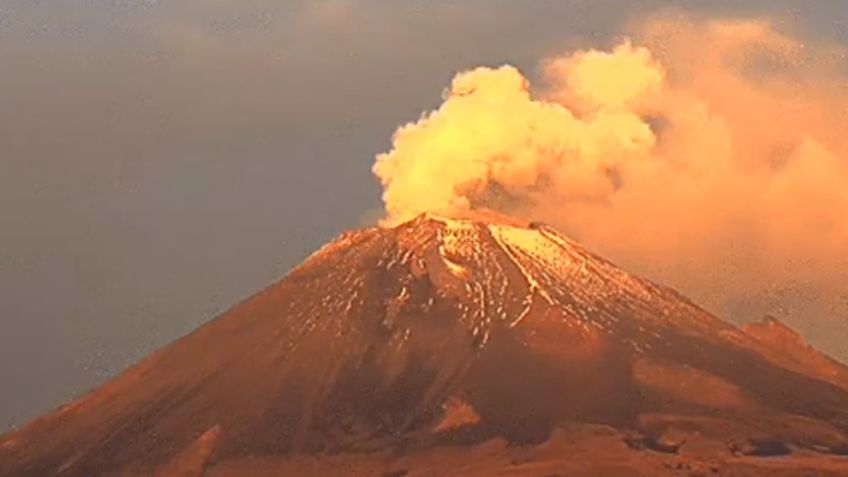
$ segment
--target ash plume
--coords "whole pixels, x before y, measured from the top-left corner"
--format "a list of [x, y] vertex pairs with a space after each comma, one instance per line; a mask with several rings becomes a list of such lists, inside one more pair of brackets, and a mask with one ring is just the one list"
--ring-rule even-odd
[[395, 131], [392, 150], [378, 156], [373, 169], [384, 187], [385, 225], [395, 224], [427, 211], [461, 216], [476, 208], [489, 208], [525, 219], [548, 222], [632, 269], [682, 289], [713, 310], [728, 314], [800, 304], [796, 315], [824, 313], [831, 317], [848, 314], [834, 305], [848, 281], [848, 89], [843, 51], [832, 45], [809, 42], [761, 19], [702, 19], [668, 13], [634, 25], [626, 39], [609, 50], [580, 50], [540, 61], [541, 84], [533, 86], [522, 72], [512, 66], [482, 67], [459, 73], [445, 92], [443, 105]]

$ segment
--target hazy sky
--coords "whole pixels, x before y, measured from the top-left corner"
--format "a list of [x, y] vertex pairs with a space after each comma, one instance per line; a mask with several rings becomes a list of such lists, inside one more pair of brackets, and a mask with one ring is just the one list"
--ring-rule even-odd
[[[538, 59], [579, 46], [610, 46], [625, 22], [669, 6], [710, 14], [772, 16], [809, 36], [848, 44], [848, 5], [843, 1], [537, 1], [414, 2], [229, 0], [0, 0], [0, 430], [19, 424], [75, 396], [280, 277], [309, 252], [340, 231], [370, 221], [380, 212], [379, 189], [369, 170], [376, 154], [388, 149], [393, 129], [439, 103], [441, 92], [456, 71], [479, 65], [514, 64], [532, 76]], [[824, 330], [804, 330], [832, 353], [841, 352]]]

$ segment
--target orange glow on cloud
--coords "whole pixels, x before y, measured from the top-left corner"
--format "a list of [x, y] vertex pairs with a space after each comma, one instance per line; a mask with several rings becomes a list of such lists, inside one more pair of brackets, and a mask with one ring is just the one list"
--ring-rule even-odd
[[848, 282], [848, 96], [843, 52], [827, 45], [808, 43], [782, 32], [765, 20], [696, 20], [682, 15], [663, 15], [642, 23], [632, 31], [631, 38], [608, 51], [580, 51], [541, 61], [545, 84], [535, 88], [512, 66], [473, 69], [456, 75], [439, 108], [396, 130], [392, 150], [378, 156], [373, 170], [384, 186], [385, 224], [390, 225], [427, 211], [450, 215], [485, 207], [526, 219], [547, 221], [635, 271], [652, 276], [695, 295], [714, 310], [739, 294], [762, 294], [799, 285], [829, 292]]

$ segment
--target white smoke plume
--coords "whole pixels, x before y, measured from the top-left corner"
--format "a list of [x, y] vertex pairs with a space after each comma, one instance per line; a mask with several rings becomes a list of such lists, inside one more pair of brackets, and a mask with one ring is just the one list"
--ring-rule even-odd
[[[444, 96], [443, 105], [395, 132], [392, 151], [379, 155], [373, 170], [384, 186], [385, 224], [398, 223], [428, 210], [450, 216], [485, 207], [523, 218], [548, 222], [632, 270], [681, 289], [715, 311], [727, 315], [748, 308], [786, 314], [818, 313], [823, 321], [848, 314], [843, 297], [848, 291], [848, 90], [844, 52], [830, 45], [810, 43], [784, 32], [765, 20], [696, 20], [682, 15], [665, 15], [640, 24], [628, 39], [608, 51], [579, 51], [541, 61], [543, 84], [532, 87], [523, 73], [510, 66], [478, 68], [458, 74]], [[788, 310], [800, 301], [805, 309]]]

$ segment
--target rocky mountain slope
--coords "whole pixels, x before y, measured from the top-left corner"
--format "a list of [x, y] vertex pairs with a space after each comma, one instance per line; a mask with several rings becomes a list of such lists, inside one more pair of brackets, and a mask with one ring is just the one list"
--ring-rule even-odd
[[0, 476], [185, 475], [455, 475], [702, 475], [816, 475], [848, 475], [848, 370], [768, 324], [739, 329], [706, 312], [676, 292], [631, 275], [546, 226], [495, 218], [458, 220], [425, 215], [392, 229], [372, 228], [346, 233], [321, 248], [286, 277], [185, 337], [160, 350], [101, 387], [0, 439]]

